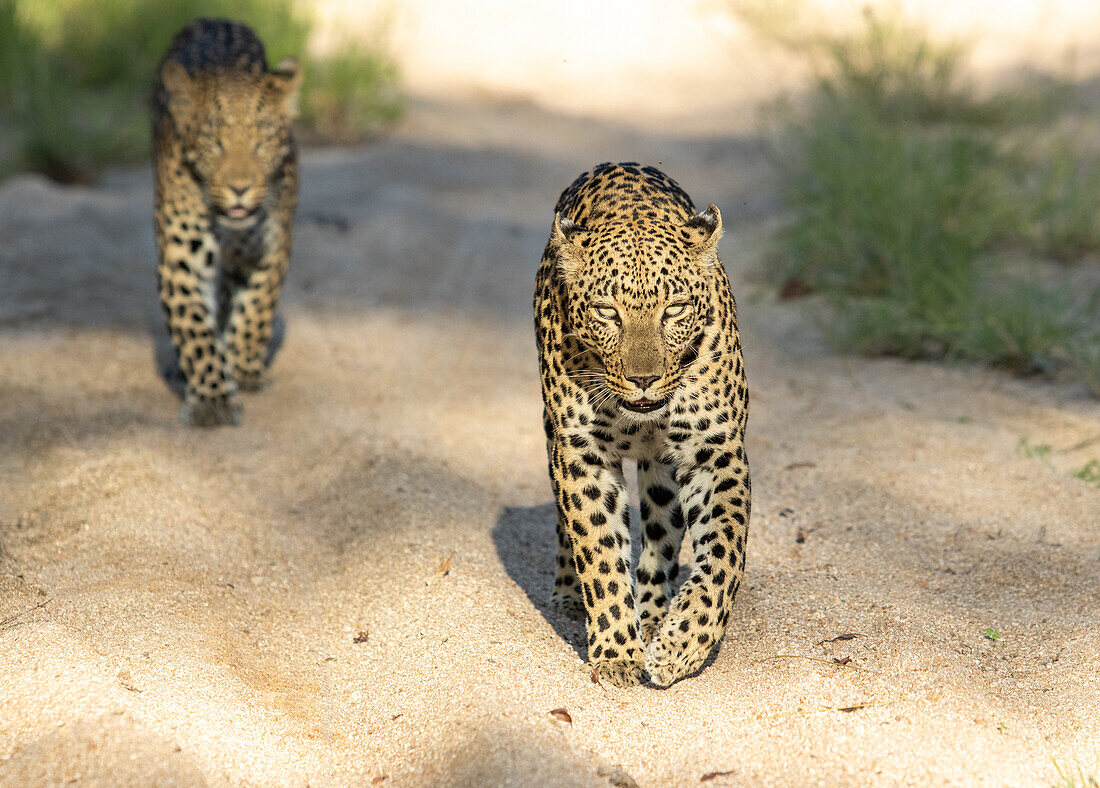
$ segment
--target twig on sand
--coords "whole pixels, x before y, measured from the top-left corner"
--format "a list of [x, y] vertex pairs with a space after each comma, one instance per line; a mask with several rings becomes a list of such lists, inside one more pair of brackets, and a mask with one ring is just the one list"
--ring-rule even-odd
[[772, 715], [762, 714], [747, 718], [742, 722], [775, 725], [794, 719], [803, 719], [833, 712], [841, 712], [848, 713], [863, 709], [889, 706], [909, 701], [913, 698], [896, 698], [882, 701], [871, 701], [845, 706], [820, 706], [816, 709], [800, 710], [795, 712]]
[[897, 698], [897, 699], [881, 701], [870, 701], [843, 707], [825, 706], [820, 707], [819, 711], [825, 712], [827, 711], [852, 712], [867, 708], [893, 705], [908, 700], [905, 698]]
[[857, 638], [862, 637], [861, 633], [846, 632], [831, 638], [828, 638], [818, 642], [817, 645], [823, 645], [826, 643], [832, 643], [841, 641], [845, 641]]
[[723, 777], [735, 775], [736, 773], [733, 769], [728, 771], [718, 771], [706, 773], [700, 777], [700, 782], [706, 782]]
[[0, 629], [1, 629], [25, 615], [45, 606], [47, 604], [52, 601], [52, 597], [47, 599], [38, 604], [10, 616], [0, 621]]
[[788, 654], [779, 654], [777, 655], [754, 661], [758, 663], [769, 661], [782, 658], [811, 660], [832, 666], [849, 668], [866, 672], [877, 672], [877, 671], [847, 662], [843, 662], [804, 655]]

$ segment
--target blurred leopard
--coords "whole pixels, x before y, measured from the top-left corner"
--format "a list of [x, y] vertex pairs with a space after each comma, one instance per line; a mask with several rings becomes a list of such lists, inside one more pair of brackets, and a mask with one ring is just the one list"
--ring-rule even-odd
[[290, 258], [292, 220], [298, 197], [298, 161], [291, 126], [300, 77], [297, 61], [291, 57], [269, 70], [261, 40], [245, 25], [225, 20], [197, 19], [176, 33], [160, 66], [153, 98], [155, 205], [159, 296], [186, 388], [178, 420], [192, 426], [237, 425], [242, 417], [237, 390], [257, 390], [263, 382], [276, 307]]

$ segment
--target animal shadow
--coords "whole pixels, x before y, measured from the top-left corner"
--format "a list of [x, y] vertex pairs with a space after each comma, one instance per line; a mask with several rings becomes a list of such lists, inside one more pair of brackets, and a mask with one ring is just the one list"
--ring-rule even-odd
[[491, 533], [498, 556], [508, 575], [526, 594], [531, 602], [560, 638], [569, 644], [581, 659], [585, 659], [586, 643], [584, 623], [572, 619], [555, 609], [550, 602], [554, 579], [556, 555], [556, 506], [552, 503], [542, 505], [521, 507], [504, 507]]

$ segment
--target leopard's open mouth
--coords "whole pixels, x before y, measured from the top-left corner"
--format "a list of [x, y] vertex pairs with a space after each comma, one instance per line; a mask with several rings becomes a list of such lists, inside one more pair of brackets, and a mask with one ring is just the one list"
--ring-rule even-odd
[[623, 407], [631, 411], [639, 413], [649, 413], [657, 410], [662, 407], [667, 403], [667, 399], [658, 400], [642, 399], [631, 401], [622, 400], [621, 403]]
[[220, 208], [218, 212], [224, 217], [233, 221], [239, 222], [253, 218], [257, 216], [263, 206], [257, 205], [251, 208], [240, 205], [236, 205], [226, 208]]

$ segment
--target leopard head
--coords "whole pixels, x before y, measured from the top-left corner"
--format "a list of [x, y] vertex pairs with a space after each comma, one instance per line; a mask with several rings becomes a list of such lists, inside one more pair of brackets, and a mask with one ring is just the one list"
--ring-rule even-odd
[[685, 367], [692, 360], [708, 316], [708, 306], [719, 261], [716, 249], [723, 232], [719, 209], [712, 204], [703, 212], [677, 225], [664, 222], [610, 222], [588, 229], [557, 215], [551, 237], [565, 286], [569, 330], [603, 365], [603, 384], [629, 410], [638, 413], [657, 413], [680, 384]]
[[225, 69], [189, 74], [181, 64], [170, 60], [162, 67], [161, 80], [168, 98], [168, 110], [182, 137], [184, 162], [200, 185], [218, 221], [230, 227], [241, 228], [251, 225], [261, 217], [269, 185], [292, 151], [291, 127], [300, 80], [300, 72], [295, 58], [287, 58], [272, 71]]

